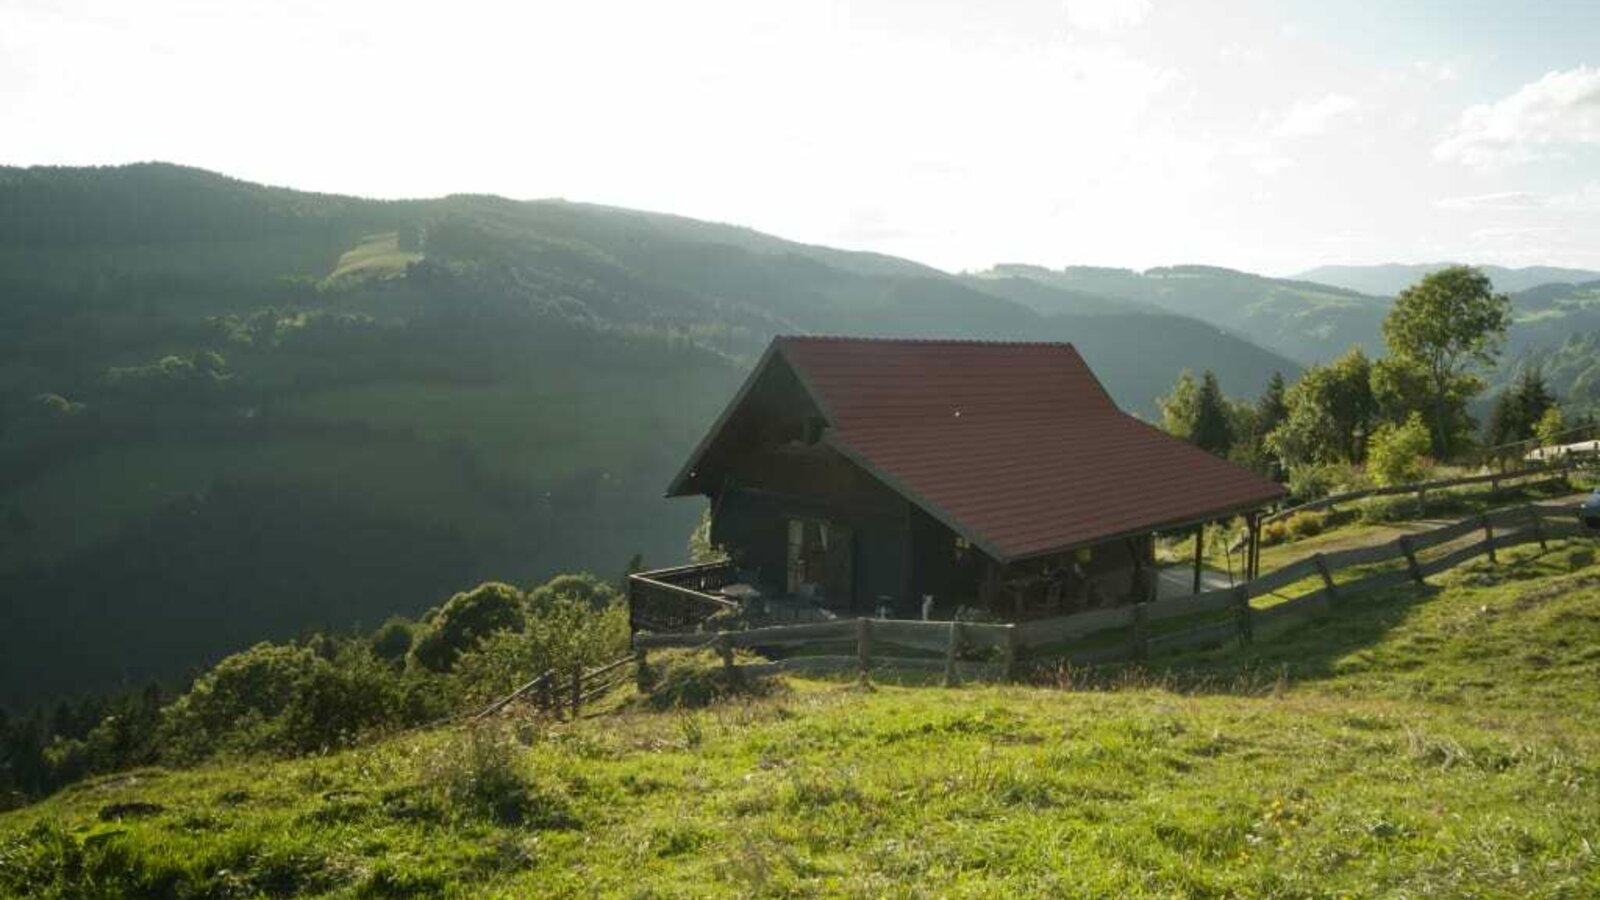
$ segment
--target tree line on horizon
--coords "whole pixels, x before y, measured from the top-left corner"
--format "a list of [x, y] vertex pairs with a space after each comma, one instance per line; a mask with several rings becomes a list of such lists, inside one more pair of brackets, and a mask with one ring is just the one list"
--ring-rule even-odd
[[1286, 482], [1297, 500], [1314, 499], [1358, 474], [1384, 485], [1421, 479], [1430, 464], [1462, 461], [1473, 451], [1532, 439], [1551, 440], [1570, 427], [1592, 422], [1592, 415], [1569, 420], [1538, 367], [1525, 368], [1496, 398], [1483, 434], [1469, 407], [1488, 388], [1482, 373], [1495, 366], [1511, 323], [1511, 302], [1480, 269], [1455, 265], [1426, 276], [1400, 293], [1382, 325], [1387, 354], [1374, 359], [1356, 345], [1331, 363], [1309, 366], [1292, 385], [1276, 372], [1255, 402], [1225, 397], [1213, 372], [1182, 372], [1170, 392], [1158, 399], [1163, 429], [1207, 451]]

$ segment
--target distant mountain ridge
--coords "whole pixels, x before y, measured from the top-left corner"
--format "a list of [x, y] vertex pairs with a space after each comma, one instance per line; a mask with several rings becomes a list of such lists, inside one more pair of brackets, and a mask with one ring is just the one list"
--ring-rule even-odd
[[1127, 312], [1166, 313], [1193, 317], [1303, 363], [1325, 361], [1354, 343], [1376, 352], [1381, 346], [1381, 322], [1389, 301], [1342, 288], [1296, 280], [1271, 278], [1216, 266], [1180, 265], [1154, 268], [1141, 272], [1127, 269], [1081, 266], [1054, 269], [1025, 265], [1007, 264], [963, 276], [965, 281], [1048, 313], [1103, 314], [1117, 308]]
[[[1391, 297], [1428, 274], [1458, 263], [1438, 262], [1434, 263], [1404, 264], [1394, 263], [1371, 265], [1327, 265], [1317, 267], [1295, 274], [1292, 278], [1341, 287], [1368, 294]], [[1547, 284], [1579, 283], [1600, 279], [1600, 271], [1544, 266], [1513, 268], [1491, 265], [1478, 265], [1502, 292], [1521, 292]]]

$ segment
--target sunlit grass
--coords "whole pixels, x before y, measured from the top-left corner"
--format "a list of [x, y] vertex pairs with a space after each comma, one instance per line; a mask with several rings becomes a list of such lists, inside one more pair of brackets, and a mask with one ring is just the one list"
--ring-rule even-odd
[[343, 253], [324, 283], [330, 285], [353, 280], [396, 277], [403, 275], [408, 264], [423, 259], [420, 252], [409, 251], [400, 249], [398, 232], [366, 235], [357, 246]]

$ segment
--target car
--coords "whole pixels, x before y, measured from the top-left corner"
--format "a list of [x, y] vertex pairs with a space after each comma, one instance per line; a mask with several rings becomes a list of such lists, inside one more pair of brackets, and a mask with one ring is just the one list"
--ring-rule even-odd
[[1600, 530], [1600, 489], [1596, 489], [1591, 495], [1580, 507], [1578, 511], [1579, 522], [1591, 529]]

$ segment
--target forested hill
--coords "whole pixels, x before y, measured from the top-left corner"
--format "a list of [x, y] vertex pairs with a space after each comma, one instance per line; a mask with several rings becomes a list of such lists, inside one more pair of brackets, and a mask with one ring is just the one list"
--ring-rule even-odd
[[1054, 270], [1030, 265], [1004, 265], [965, 277], [969, 284], [1002, 294], [1041, 311], [1087, 314], [1111, 310], [1151, 310], [1203, 319], [1304, 363], [1327, 361], [1357, 343], [1374, 353], [1382, 348], [1381, 321], [1389, 306], [1389, 300], [1318, 283], [1274, 278], [1213, 266], [1190, 265], [1161, 267], [1144, 271], [1076, 265]]
[[1275, 369], [1294, 375], [1294, 363], [1209, 324], [1152, 307], [1043, 313], [996, 290], [901, 259], [797, 244], [736, 227], [568, 202], [515, 202], [486, 195], [385, 202], [268, 188], [189, 168], [152, 164], [103, 169], [0, 169], [0, 607], [0, 706], [185, 672], [257, 640], [417, 613], [460, 586], [491, 577], [526, 584], [559, 570], [589, 569], [614, 577], [635, 553], [658, 565], [680, 561], [696, 505], [662, 500], [662, 488], [772, 334], [786, 332], [1074, 340], [1125, 408], [1148, 413], [1182, 367], [1217, 369], [1228, 392], [1254, 395]]
[[[1296, 279], [1337, 286], [1376, 295], [1392, 296], [1429, 274], [1447, 267], [1452, 263], [1439, 262], [1418, 264], [1338, 265], [1320, 266], [1294, 275]], [[1600, 280], [1600, 271], [1543, 266], [1517, 268], [1489, 265], [1479, 266], [1500, 290], [1510, 292], [1526, 291], [1543, 285]]]

